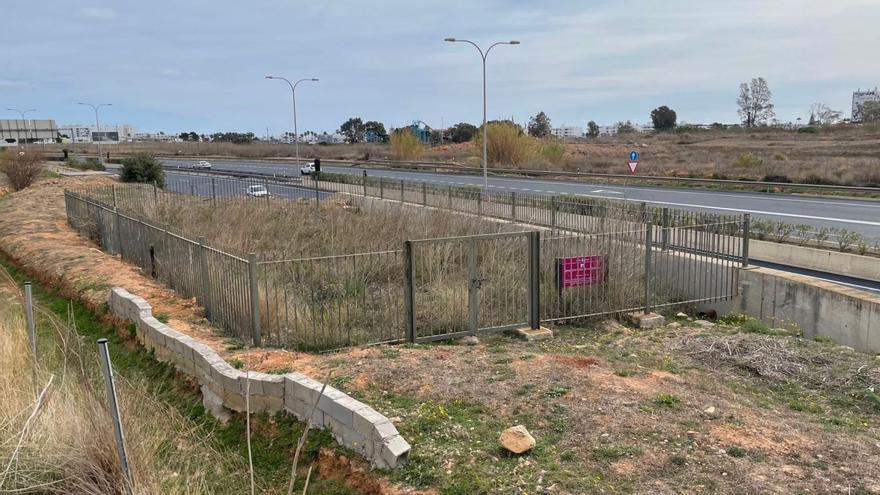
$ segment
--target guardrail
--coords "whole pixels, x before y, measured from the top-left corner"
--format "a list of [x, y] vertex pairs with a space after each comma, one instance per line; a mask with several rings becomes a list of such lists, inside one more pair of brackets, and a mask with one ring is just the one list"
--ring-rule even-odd
[[[527, 169], [516, 169], [492, 167], [487, 171], [494, 176], [513, 175], [532, 177], [555, 177], [616, 180], [622, 180], [649, 184], [659, 182], [713, 186], [735, 186], [757, 188], [777, 188], [781, 189], [832, 192], [880, 194], [880, 187], [774, 182], [728, 179], [635, 175]], [[321, 159], [321, 163], [366, 168], [382, 168], [394, 170], [426, 171], [454, 173], [482, 173], [482, 168], [464, 165], [456, 162], [403, 161], [378, 159], [358, 160]], [[292, 162], [287, 158], [275, 158], [252, 159], [229, 157], [212, 157], [213, 160], [243, 160], [282, 164]], [[162, 158], [186, 160], [191, 159], [203, 159], [206, 157], [171, 156]]]

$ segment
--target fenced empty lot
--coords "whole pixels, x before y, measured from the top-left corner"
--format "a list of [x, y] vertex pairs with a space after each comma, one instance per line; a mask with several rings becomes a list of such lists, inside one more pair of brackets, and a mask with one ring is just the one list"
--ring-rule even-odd
[[171, 182], [163, 189], [139, 184], [66, 191], [67, 219], [78, 230], [188, 297], [196, 297], [209, 319], [231, 335], [256, 344], [318, 350], [371, 343], [432, 340], [470, 333], [544, 323], [564, 323], [588, 317], [729, 298], [737, 292], [737, 270], [747, 257], [747, 220], [578, 198], [484, 192], [474, 188], [434, 187], [430, 184], [357, 177], [294, 184], [268, 179], [248, 179], [265, 185], [271, 196], [245, 197], [241, 179], [192, 174], [190, 181], [201, 181], [201, 189]]

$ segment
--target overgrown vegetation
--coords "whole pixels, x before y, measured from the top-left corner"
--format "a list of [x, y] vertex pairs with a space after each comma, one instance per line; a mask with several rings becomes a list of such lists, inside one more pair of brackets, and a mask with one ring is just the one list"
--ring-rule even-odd
[[89, 157], [84, 160], [80, 160], [76, 158], [71, 157], [65, 162], [68, 167], [74, 168], [85, 171], [93, 170], [94, 171], [102, 171], [106, 170], [103, 164], [97, 158], [93, 157]]
[[6, 177], [10, 185], [14, 191], [19, 191], [31, 186], [44, 171], [42, 154], [36, 151], [28, 150], [24, 151], [12, 150], [0, 151], [0, 170]]
[[127, 157], [122, 160], [122, 169], [120, 174], [120, 178], [123, 182], [155, 184], [158, 187], [164, 187], [165, 181], [162, 163], [150, 154], [144, 153], [140, 153], [135, 155]]
[[408, 128], [402, 128], [394, 131], [390, 137], [390, 144], [393, 156], [399, 160], [415, 160], [421, 157], [424, 147], [418, 137]]

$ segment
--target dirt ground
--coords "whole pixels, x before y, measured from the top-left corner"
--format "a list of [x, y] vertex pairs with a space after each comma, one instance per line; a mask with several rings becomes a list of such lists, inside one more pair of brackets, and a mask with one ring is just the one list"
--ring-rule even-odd
[[[168, 313], [171, 325], [203, 341], [246, 368], [272, 372], [298, 371], [329, 382], [390, 416], [413, 446], [409, 464], [390, 475], [396, 483], [443, 493], [568, 493], [880, 493], [880, 368], [880, 360], [827, 342], [807, 341], [790, 332], [768, 328], [750, 320], [732, 320], [723, 325], [703, 326], [689, 318], [675, 318], [675, 324], [644, 333], [613, 322], [556, 328], [555, 339], [531, 344], [505, 336], [487, 337], [478, 345], [411, 345], [359, 348], [331, 354], [315, 355], [265, 349], [244, 349], [220, 336], [205, 321], [195, 304], [156, 284], [136, 268], [100, 251], [94, 244], [73, 232], [65, 222], [62, 187], [93, 179], [52, 179], [0, 199], [0, 249], [31, 271], [96, 307], [102, 306], [110, 287], [117, 284], [147, 299], [158, 312]], [[505, 427], [523, 423], [538, 441], [536, 447], [523, 456], [509, 456], [499, 449], [496, 438]]]

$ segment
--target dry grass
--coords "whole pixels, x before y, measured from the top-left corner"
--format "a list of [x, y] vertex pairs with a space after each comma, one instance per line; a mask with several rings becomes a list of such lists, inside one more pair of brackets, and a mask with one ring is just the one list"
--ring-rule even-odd
[[390, 139], [391, 152], [395, 159], [402, 160], [416, 160], [420, 158], [424, 150], [424, 147], [420, 140], [408, 129], [399, 129], [393, 132]]
[[[20, 301], [7, 276], [0, 289], [0, 386], [4, 400], [0, 402], [0, 457], [9, 468], [0, 478], [0, 492], [84, 494], [124, 492], [125, 482], [120, 469], [95, 348], [79, 336], [70, 324], [57, 318], [48, 310], [38, 307], [40, 365], [37, 374], [37, 388], [42, 388], [53, 378], [46, 399], [25, 432], [25, 421], [34, 408], [34, 385], [31, 379], [29, 349]], [[248, 469], [237, 456], [221, 452], [211, 434], [182, 416], [176, 409], [156, 399], [139, 379], [129, 380], [117, 373], [117, 386], [136, 494], [243, 493]], [[20, 437], [23, 443], [16, 449]]]

